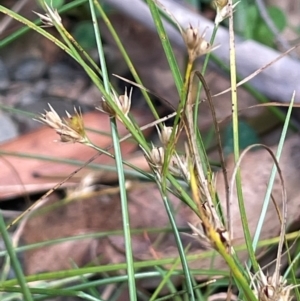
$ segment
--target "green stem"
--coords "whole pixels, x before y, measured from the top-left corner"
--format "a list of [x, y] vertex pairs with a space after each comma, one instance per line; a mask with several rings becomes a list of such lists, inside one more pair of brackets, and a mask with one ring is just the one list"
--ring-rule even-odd
[[129, 290], [130, 300], [134, 301], [137, 300], [135, 277], [134, 264], [132, 250], [131, 241], [130, 226], [129, 215], [129, 211], [126, 192], [126, 186], [124, 174], [123, 167], [122, 157], [117, 128], [116, 120], [115, 118], [111, 118], [112, 137], [114, 146], [115, 156], [116, 163], [119, 183], [122, 213], [122, 217], [124, 233], [126, 258], [128, 278]]
[[[191, 279], [190, 271], [188, 266], [187, 261], [182, 243], [179, 234], [174, 217], [173, 216], [169, 201], [164, 193], [160, 187], [163, 200], [170, 223], [172, 227], [176, 242], [177, 247], [179, 254], [182, 266], [183, 271], [185, 275], [185, 282], [187, 287], [188, 299], [192, 301], [195, 301], [195, 299], [192, 282]], [[158, 182], [159, 186], [161, 185]]]
[[16, 275], [19, 285], [20, 285], [24, 300], [29, 301], [33, 301], [30, 291], [28, 287], [20, 264], [13, 246], [8, 232], [6, 229], [6, 227], [1, 210], [0, 213], [0, 232], [6, 248], [7, 252], [9, 256]]
[[[141, 86], [143, 86], [143, 84], [134, 66], [123, 45], [121, 41], [113, 27], [104, 10], [100, 4], [98, 0], [93, 0], [94, 4], [101, 16], [106, 25], [115, 41], [117, 46], [119, 49], [131, 73], [136, 82]], [[151, 111], [156, 119], [160, 118], [148, 94], [145, 89], [141, 89], [141, 93], [142, 93]]]
[[[239, 144], [238, 115], [238, 110], [237, 87], [236, 69], [235, 46], [233, 20], [232, 10], [231, 15], [229, 19], [230, 47], [230, 66], [231, 88], [232, 110], [233, 136], [234, 138], [233, 144], [234, 148], [234, 157], [236, 163], [239, 159]], [[258, 266], [252, 245], [252, 241], [248, 225], [242, 190], [242, 185], [240, 169], [239, 167], [236, 174], [236, 185], [238, 201], [239, 205], [240, 215], [243, 227], [245, 239], [250, 259], [255, 271], [258, 271]], [[232, 7], [232, 0], [229, 0], [229, 1]], [[231, 218], [230, 216], [227, 218]], [[230, 231], [231, 234], [231, 228]]]
[[[198, 85], [198, 86], [196, 99], [194, 111], [194, 123], [195, 131], [198, 127], [197, 125], [198, 117], [198, 109], [200, 101], [200, 95], [202, 87], [202, 83], [200, 81]], [[208, 52], [205, 57], [205, 58], [201, 72], [202, 76], [204, 76], [206, 72], [207, 67], [211, 54], [211, 52]], [[218, 28], [217, 24], [216, 26], [215, 24], [213, 31], [210, 41], [210, 45], [213, 45]]]

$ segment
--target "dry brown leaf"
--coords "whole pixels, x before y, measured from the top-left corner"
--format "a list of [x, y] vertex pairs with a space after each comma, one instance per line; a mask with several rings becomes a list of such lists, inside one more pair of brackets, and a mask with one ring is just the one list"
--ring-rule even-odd
[[[2, 199], [30, 192], [39, 192], [47, 190], [53, 187], [60, 179], [65, 177], [79, 167], [61, 163], [42, 161], [39, 159], [30, 159], [13, 156], [3, 155], [0, 158], [0, 167], [1, 171], [0, 178], [0, 199]], [[83, 145], [78, 144], [56, 142], [59, 138], [55, 131], [49, 128], [43, 127], [43, 128], [23, 136], [15, 140], [0, 145], [0, 151], [24, 153], [33, 155], [52, 156], [61, 159], [69, 159], [85, 161], [97, 153], [96, 151]], [[109, 117], [99, 112], [93, 112], [84, 115], [84, 121], [87, 128], [99, 129], [104, 132], [110, 133]], [[88, 132], [88, 136], [93, 143], [104, 149], [111, 145], [111, 138], [107, 135]], [[143, 125], [150, 121], [151, 117], [143, 112], [134, 112], [137, 122]], [[124, 155], [128, 154], [136, 149], [136, 144], [124, 141], [122, 144], [122, 150]], [[114, 160], [103, 155], [94, 160], [97, 163], [114, 164]], [[122, 126], [120, 126], [120, 136], [126, 135], [127, 130]], [[86, 168], [78, 173], [81, 178], [86, 172]], [[40, 177], [34, 177], [37, 173]], [[77, 183], [78, 179], [72, 182]]]
[[[122, 229], [122, 224], [120, 202], [118, 195], [103, 196], [74, 202], [48, 213], [47, 215], [34, 218], [29, 221], [24, 232], [23, 239], [26, 243], [32, 243], [60, 237], [66, 237], [81, 233], [88, 233]], [[251, 234], [254, 233], [267, 185], [272, 164], [271, 158], [263, 149], [248, 154], [242, 164], [243, 187], [246, 209], [248, 215]], [[129, 210], [132, 229], [152, 227], [168, 227], [168, 219], [158, 190], [154, 184], [134, 183], [129, 193]], [[298, 189], [300, 145], [300, 140], [298, 136], [294, 136], [286, 141], [282, 157], [280, 161], [288, 193], [288, 211], [289, 223], [299, 219], [299, 193]], [[94, 254], [100, 256], [102, 263], [125, 262], [124, 240], [123, 236], [119, 235], [103, 239], [88, 241], [90, 253], [86, 253], [84, 247], [83, 254], [70, 254], [64, 245], [55, 249], [65, 259], [60, 268], [66, 268], [67, 258], [72, 258], [80, 265], [92, 260]], [[178, 255], [173, 234], [166, 234], [159, 244], [155, 244], [158, 234], [143, 233], [139, 235], [133, 235], [132, 240], [134, 257], [139, 260], [170, 257]], [[41, 250], [35, 250], [25, 257], [27, 274], [47, 270], [58, 269], [58, 262], [54, 265], [39, 260]], [[271, 204], [267, 214], [262, 233], [261, 238], [273, 237], [279, 234], [280, 226], [274, 206]], [[192, 242], [190, 254], [199, 254], [199, 258], [191, 263], [191, 268], [209, 268], [211, 263], [209, 259], [200, 259], [203, 248], [200, 242], [189, 236], [181, 236], [185, 246]], [[238, 204], [235, 196], [232, 209], [234, 240], [235, 244], [243, 243], [242, 229], [238, 211]], [[179, 227], [185, 227], [189, 221], [195, 224], [200, 221], [186, 206], [180, 206], [176, 219]], [[217, 173], [217, 189], [225, 212], [225, 199], [222, 174]], [[281, 197], [281, 188], [276, 180], [273, 195], [280, 207]], [[214, 258], [214, 267], [223, 269], [227, 267], [221, 258]], [[230, 175], [234, 167], [233, 160], [229, 159], [227, 163]], [[176, 197], [170, 197], [171, 201], [176, 208], [180, 203]], [[247, 252], [238, 254], [243, 261], [247, 260]], [[43, 231], [36, 231], [36, 229], [43, 229]]]

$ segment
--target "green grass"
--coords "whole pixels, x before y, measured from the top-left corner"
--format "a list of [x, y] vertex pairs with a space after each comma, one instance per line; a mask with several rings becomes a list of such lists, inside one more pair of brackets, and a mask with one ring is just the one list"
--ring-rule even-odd
[[[259, 246], [277, 244], [278, 240], [259, 241], [259, 234], [263, 226], [264, 215], [270, 198], [276, 170], [274, 166], [264, 203], [264, 207], [254, 240], [251, 238], [244, 204], [241, 178], [237, 164], [235, 184], [238, 194], [240, 217], [243, 222], [245, 245], [232, 248], [231, 241], [223, 234], [230, 229], [216, 208], [218, 199], [211, 168], [202, 138], [202, 134], [195, 125], [201, 108], [199, 97], [202, 86], [210, 100], [210, 90], [206, 87], [205, 74], [206, 68], [209, 61], [211, 48], [204, 49], [201, 55], [206, 55], [202, 72], [198, 74], [199, 82], [194, 81], [194, 54], [199, 54], [199, 43], [204, 42], [200, 32], [191, 26], [189, 30], [180, 29], [187, 44], [187, 51], [190, 56], [184, 71], [180, 70], [162, 21], [166, 14], [153, 0], [147, 2], [166, 56], [178, 95], [179, 100], [172, 130], [163, 151], [150, 143], [127, 110], [109, 79], [99, 26], [97, 22], [97, 13], [103, 18], [139, 88], [144, 86], [109, 19], [104, 8], [96, 1], [74, 1], [60, 8], [59, 13], [64, 18], [64, 11], [88, 2], [100, 61], [100, 68], [67, 30], [51, 7], [45, 7], [50, 19], [60, 36], [60, 40], [41, 28], [39, 21], [32, 22], [5, 7], [0, 5], [0, 12], [7, 15], [24, 24], [26, 28], [12, 34], [0, 43], [0, 47], [4, 47], [30, 28], [42, 35], [57, 45], [79, 64], [102, 94], [98, 107], [107, 113], [110, 123], [113, 143], [111, 149], [103, 150], [89, 141], [82, 126], [80, 113], [68, 121], [57, 118], [54, 126], [50, 114], [45, 114], [41, 120], [59, 133], [64, 128], [63, 139], [84, 144], [115, 159], [115, 166], [105, 168], [116, 170], [120, 192], [121, 212], [123, 228], [118, 232], [101, 232], [66, 238], [20, 247], [13, 244], [8, 233], [8, 226], [0, 214], [0, 231], [7, 250], [0, 253], [6, 259], [3, 271], [12, 267], [15, 273], [15, 279], [6, 279], [3, 272], [0, 285], [1, 300], [8, 300], [13, 297], [22, 300], [44, 300], [54, 296], [76, 296], [86, 300], [102, 300], [97, 288], [106, 288], [110, 283], [115, 285], [114, 295], [125, 293], [124, 288], [128, 287], [129, 300], [164, 300], [168, 298], [175, 300], [207, 300], [208, 296], [198, 286], [197, 275], [209, 279], [221, 276], [222, 280], [207, 284], [210, 289], [227, 288], [238, 294], [241, 300], [253, 301], [257, 299], [250, 281], [253, 277], [245, 271], [245, 263], [240, 261], [234, 253], [241, 249], [247, 249], [255, 273], [260, 269], [254, 252]], [[83, 239], [104, 237], [124, 234], [125, 262], [116, 264], [98, 265], [93, 264], [64, 271], [48, 272], [25, 276], [17, 254], [23, 251], [58, 243]], [[129, 213], [128, 195], [126, 189], [126, 175], [156, 183], [169, 221], [169, 229], [132, 229]], [[168, 258], [138, 261], [133, 255], [132, 238], [137, 232], [144, 232], [151, 233], [159, 232], [161, 234], [172, 232], [175, 238], [178, 255]], [[176, 223], [176, 210], [170, 200], [170, 195], [174, 195], [199, 216], [199, 223], [192, 226], [195, 238], [210, 245], [212, 251], [189, 252], [189, 247], [185, 248], [180, 237], [181, 230]], [[150, 172], [142, 171], [136, 167], [134, 171], [124, 169], [123, 164], [127, 162], [122, 157], [117, 119], [126, 127], [137, 144], [144, 153], [150, 167]], [[232, 119], [235, 163], [240, 162], [239, 135], [239, 108], [238, 95], [236, 91], [237, 77], [235, 66], [235, 53], [233, 19], [230, 18], [231, 49], [230, 60]], [[150, 297], [140, 290], [136, 280], [143, 279], [149, 282], [154, 276], [160, 280]], [[176, 151], [179, 131], [185, 131], [187, 135], [187, 145], [184, 157]], [[209, 270], [190, 269], [189, 263], [193, 260], [211, 260], [213, 267]], [[146, 88], [141, 90], [149, 110], [155, 119], [159, 121], [159, 116]], [[276, 159], [279, 160], [289, 122], [293, 102], [293, 98], [285, 122]], [[227, 271], [216, 270], [213, 265], [216, 253], [226, 261]], [[82, 162], [37, 156], [41, 160], [55, 160], [83, 166]], [[232, 187], [227, 187], [227, 216], [230, 216], [230, 194]], [[181, 275], [182, 282], [180, 287], [173, 283], [173, 276]], [[21, 156], [31, 157], [27, 154], [13, 153], [9, 154], [0, 151], [2, 155]], [[198, 86], [196, 101], [192, 96], [192, 89], [194, 85]], [[212, 45], [218, 29], [216, 24], [209, 44]], [[213, 117], [216, 137], [220, 134], [217, 121]], [[163, 288], [167, 288], [167, 297], [159, 296]], [[295, 273], [291, 273], [293, 284], [297, 284]], [[106, 275], [101, 279], [90, 278], [96, 275]], [[113, 274], [120, 271], [126, 272], [122, 275]], [[95, 169], [104, 167], [94, 164]], [[211, 115], [215, 117], [213, 106]], [[281, 237], [280, 245], [284, 242]]]

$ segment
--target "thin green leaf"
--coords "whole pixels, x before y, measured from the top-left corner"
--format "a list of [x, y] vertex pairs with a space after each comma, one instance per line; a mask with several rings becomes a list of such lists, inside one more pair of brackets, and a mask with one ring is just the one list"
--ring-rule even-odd
[[[186, 257], [185, 253], [180, 237], [174, 217], [170, 206], [169, 201], [166, 196], [165, 196], [163, 191], [160, 186], [161, 193], [165, 207], [167, 213], [169, 218], [169, 220], [173, 230], [176, 242], [177, 247], [179, 254], [182, 266], [183, 271], [185, 276], [185, 282], [187, 287], [187, 291], [189, 298], [189, 300], [194, 301], [195, 299], [194, 293], [192, 285], [191, 276]], [[159, 183], [158, 184], [160, 187]]]
[[25, 301], [33, 301], [33, 299], [25, 278], [24, 275], [21, 265], [18, 259], [13, 245], [11, 241], [10, 236], [7, 230], [6, 231], [6, 227], [1, 210], [0, 213], [0, 232], [6, 248], [9, 256], [15, 273], [17, 278], [18, 284], [19, 284]]
[[159, 11], [155, 3], [155, 1], [151, 0], [147, 0], [148, 5], [152, 15], [156, 28], [158, 33], [168, 61], [174, 80], [178, 93], [181, 99], [182, 93], [183, 82], [182, 78], [181, 73], [179, 68], [171, 45], [166, 32], [163, 25]]

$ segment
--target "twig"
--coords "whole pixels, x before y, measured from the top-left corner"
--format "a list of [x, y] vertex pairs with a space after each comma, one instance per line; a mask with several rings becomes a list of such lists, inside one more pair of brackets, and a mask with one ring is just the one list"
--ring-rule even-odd
[[[255, 89], [272, 99], [276, 99], [285, 103], [290, 97], [290, 91], [296, 89], [296, 93], [297, 97], [296, 102], [300, 100], [300, 87], [298, 83], [300, 76], [300, 62], [289, 57], [286, 57], [276, 64], [276, 68], [268, 69], [254, 78], [251, 83]], [[264, 65], [266, 60], [271, 60], [280, 55], [280, 53], [266, 46], [251, 40], [245, 41], [236, 36], [237, 60], [237, 73], [243, 77], [260, 68]], [[170, 10], [180, 25], [184, 28], [191, 24], [201, 24], [205, 29], [207, 26], [207, 35], [210, 36], [214, 27], [213, 22], [192, 11], [182, 4], [175, 1], [167, 0], [159, 0], [168, 10]], [[154, 30], [154, 25], [146, 5], [142, 0], [104, 0], [109, 4], [125, 14], [143, 24], [148, 28]], [[217, 36], [214, 42], [222, 46], [213, 52], [224, 64], [228, 64], [229, 60], [228, 52], [223, 50], [229, 48], [229, 33], [225, 28], [219, 27]], [[184, 51], [186, 47], [182, 39], [181, 34], [177, 32], [170, 24], [166, 24], [166, 29], [169, 39]]]
[[[1, 35], [4, 31], [9, 25], [13, 20], [11, 17], [7, 16], [5, 16], [0, 23], [0, 33]], [[15, 12], [19, 12], [21, 10], [28, 0], [21, 0], [16, 3], [15, 4], [15, 5], [10, 9]]]

